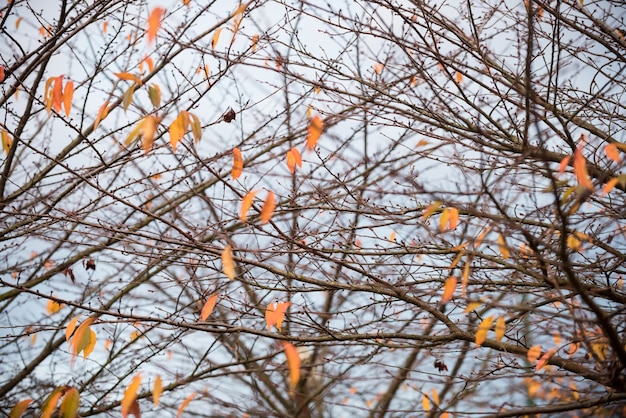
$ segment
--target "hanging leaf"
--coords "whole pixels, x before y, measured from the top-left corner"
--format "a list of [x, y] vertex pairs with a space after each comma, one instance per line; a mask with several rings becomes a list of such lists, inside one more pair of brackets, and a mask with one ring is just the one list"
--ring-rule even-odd
[[141, 131], [142, 129], [142, 148], [146, 154], [152, 149], [156, 132], [157, 126], [157, 120], [155, 116], [149, 115], [144, 118], [143, 121]]
[[114, 75], [123, 80], [132, 81], [138, 85], [142, 86], [142, 80], [139, 76], [126, 72], [123, 72], [119, 73], [114, 73]]
[[479, 325], [476, 335], [475, 344], [480, 347], [486, 339], [487, 334], [491, 327], [494, 319], [494, 315], [490, 315], [483, 320]]
[[468, 304], [464, 311], [465, 314], [471, 313], [472, 312], [480, 306], [482, 305], [482, 302], [477, 301], [473, 301]]
[[396, 231], [392, 231], [392, 232], [389, 237], [389, 241], [393, 243], [394, 241], [395, 243], [396, 237]]
[[80, 317], [80, 315], [78, 315], [71, 320], [66, 328], [66, 333], [65, 331], [66, 337], [66, 341], [68, 341], [72, 335], [76, 327], [77, 322]]
[[615, 162], [620, 162], [621, 160], [618, 149], [617, 144], [613, 143], [606, 145], [605, 150], [605, 152], [608, 158]]
[[147, 36], [148, 44], [150, 44], [155, 40], [158, 31], [161, 25], [161, 21], [163, 16], [165, 12], [165, 9], [161, 7], [155, 7], [150, 14], [148, 20], [148, 27], [146, 32]]
[[259, 35], [258, 34], [254, 34], [256, 35], [253, 35], [251, 45], [252, 51], [254, 52], [256, 51], [259, 39]]
[[539, 357], [541, 353], [541, 345], [535, 345], [530, 348], [527, 353], [527, 358], [530, 363], [534, 363]]
[[452, 297], [456, 288], [457, 284], [457, 278], [453, 276], [450, 276], [445, 282], [443, 295], [442, 296], [440, 303], [442, 304], [448, 302]]
[[498, 238], [498, 242], [499, 250], [503, 258], [506, 259], [510, 256], [510, 251], [505, 239], [503, 235], [499, 234]]
[[542, 355], [536, 365], [536, 372], [537, 372], [542, 368], [545, 366], [552, 356], [556, 353], [556, 350], [557, 349], [553, 348], [549, 350], [543, 355]]
[[127, 418], [131, 411], [131, 407], [136, 400], [138, 390], [140, 386], [142, 378], [140, 374], [136, 374], [133, 378], [130, 383], [127, 387], [124, 394], [123, 398], [121, 402], [121, 411], [123, 418]]
[[286, 341], [282, 341], [289, 368], [290, 374], [290, 392], [293, 392], [300, 378], [300, 371], [301, 361], [299, 353], [294, 345]]
[[374, 70], [377, 75], [380, 75], [382, 72], [384, 68], [384, 65], [381, 63], [376, 63], [374, 66]]
[[64, 76], [60, 75], [54, 79], [54, 84], [52, 92], [52, 107], [54, 108], [55, 112], [59, 113], [62, 109], [63, 99], [63, 80]]
[[442, 204], [443, 203], [439, 201], [435, 201], [428, 206], [424, 212], [422, 216], [422, 221], [426, 220], [440, 208]]
[[574, 161], [573, 163], [574, 167], [574, 171], [576, 175], [577, 180], [580, 185], [586, 189], [593, 191], [594, 189], [593, 183], [591, 181], [587, 169], [587, 165], [585, 157], [582, 155], [582, 151], [578, 147], [574, 154]]
[[188, 116], [186, 119], [184, 115], [188, 112], [183, 110], [171, 124], [169, 128], [170, 143], [174, 152], [176, 151], [177, 145], [179, 141], [183, 138], [187, 127], [185, 122], [188, 122]]
[[430, 400], [429, 400], [427, 395], [425, 394], [423, 394], [422, 399], [422, 406], [424, 411], [426, 412], [430, 411], [431, 407]]
[[505, 334], [506, 329], [506, 325], [504, 317], [499, 317], [496, 322], [495, 328], [496, 340], [496, 341], [500, 342], [504, 336]]
[[152, 104], [155, 108], [159, 108], [160, 107], [161, 97], [161, 92], [160, 88], [157, 84], [153, 84], [148, 87], [148, 92], [149, 98]]
[[240, 220], [244, 223], [247, 219], [247, 214], [252, 205], [254, 197], [256, 196], [257, 192], [256, 190], [252, 190], [245, 195], [242, 201], [242, 203], [240, 213]]
[[46, 308], [47, 313], [50, 315], [54, 314], [58, 312], [62, 309], [64, 305], [63, 304], [53, 300], [48, 300], [48, 302]]
[[8, 418], [20, 418], [24, 413], [33, 400], [31, 399], [25, 399], [21, 401], [20, 401], [13, 407], [9, 413]]
[[197, 144], [201, 140], [202, 136], [201, 123], [199, 119], [195, 114], [189, 113], [189, 115], [191, 119], [191, 125], [192, 133], [194, 137], [194, 142]]
[[241, 151], [236, 147], [233, 150], [233, 163], [231, 175], [232, 175], [232, 179], [235, 180], [241, 176], [243, 169], [243, 160]]
[[218, 28], [213, 36], [211, 42], [211, 46], [214, 50], [219, 40], [220, 35], [223, 28]]
[[107, 117], [109, 110], [109, 101], [106, 101], [99, 109], [96, 116], [94, 123], [94, 130], [98, 127], [99, 123]]
[[471, 256], [469, 256], [465, 264], [463, 269], [461, 287], [462, 285], [462, 297], [466, 297], [467, 284], [468, 284], [471, 267]]
[[323, 122], [320, 116], [316, 115], [311, 118], [308, 128], [308, 134], [306, 140], [306, 145], [307, 149], [312, 150], [314, 149], [322, 133], [323, 129]]
[[57, 405], [63, 394], [65, 387], [56, 387], [53, 391], [45, 400], [42, 406], [42, 411], [41, 418], [50, 418], [52, 417]]
[[63, 104], [66, 115], [67, 116], [69, 116], [71, 109], [72, 102], [74, 93], [74, 85], [73, 81], [69, 80], [65, 85], [63, 92]]
[[440, 219], [439, 222], [439, 229], [441, 232], [445, 231], [446, 227], [448, 223], [450, 214], [448, 208], [445, 208], [441, 213]]
[[291, 304], [288, 300], [287, 302], [280, 302], [276, 303], [274, 302], [269, 304], [266, 310], [265, 317], [268, 329], [270, 332], [272, 326], [276, 326], [279, 332], [282, 331], [282, 324], [286, 311]]
[[155, 407], [159, 405], [160, 397], [162, 393], [163, 388], [162, 385], [162, 380], [160, 376], [161, 375], [157, 375], [154, 382], [152, 395], [153, 401], [153, 403]]
[[223, 272], [230, 280], [234, 280], [236, 276], [235, 269], [234, 259], [233, 258], [231, 245], [227, 245], [222, 252], [221, 258], [222, 260], [222, 268]]
[[457, 83], [461, 83], [463, 79], [463, 74], [461, 72], [457, 71], [455, 75], [455, 79]]
[[70, 350], [73, 359], [82, 352], [85, 360], [93, 350], [96, 339], [95, 333], [90, 327], [96, 319], [94, 318], [88, 318], [77, 328], [72, 338], [69, 342]]
[[194, 392], [188, 396], [181, 404], [178, 409], [176, 417], [179, 418], [181, 417], [185, 409], [188, 405], [196, 396], [196, 392]]
[[571, 154], [570, 156], [567, 156], [562, 159], [559, 165], [559, 170], [557, 171], [561, 174], [563, 174], [566, 168], [569, 164], [571, 158]]
[[218, 297], [218, 293], [215, 293], [210, 296], [207, 300], [202, 309], [201, 314], [201, 320], [204, 321], [208, 318], [214, 309]]
[[296, 148], [292, 147], [287, 153], [286, 155], [286, 159], [287, 165], [289, 170], [292, 174], [295, 173], [296, 166], [301, 167], [302, 167], [302, 158], [300, 153]]
[[63, 399], [59, 408], [59, 418], [75, 418], [77, 415], [80, 403], [80, 394], [76, 388], [72, 387], [66, 390], [64, 394]]
[[273, 192], [269, 191], [267, 196], [262, 207], [260, 216], [261, 224], [265, 224], [269, 222], [273, 214], [275, 207], [275, 196]]
[[247, 4], [243, 3], [238, 6], [238, 7], [233, 14], [233, 34], [231, 42], [231, 44], [233, 43], [236, 35], [239, 29], [241, 22], [243, 18], [243, 14], [247, 6]]
[[603, 195], [607, 195], [618, 183], [620, 179], [619, 177], [617, 177], [610, 179], [604, 186], [602, 192]]
[[3, 151], [8, 155], [10, 148], [12, 144], [13, 140], [9, 134], [8, 133], [8, 132], [3, 129], [0, 134], [1, 135]]
[[126, 91], [123, 96], [123, 103], [122, 101], [123, 106], [123, 110], [126, 112], [128, 108], [132, 102], [136, 84], [132, 84]]

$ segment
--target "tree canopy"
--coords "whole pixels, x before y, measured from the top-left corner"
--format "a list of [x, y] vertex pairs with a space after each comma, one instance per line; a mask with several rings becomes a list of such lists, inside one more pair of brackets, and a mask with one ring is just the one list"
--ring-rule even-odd
[[620, 0], [315, 1], [273, 0], [231, 1], [9, 0], [0, 9], [0, 131], [3, 149], [0, 158], [0, 408], [11, 416], [129, 416], [336, 417], [613, 416], [626, 414], [626, 96], [626, 10]]

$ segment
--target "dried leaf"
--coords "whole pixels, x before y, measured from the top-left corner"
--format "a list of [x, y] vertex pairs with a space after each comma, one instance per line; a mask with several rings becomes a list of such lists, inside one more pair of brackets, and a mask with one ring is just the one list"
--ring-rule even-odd
[[230, 123], [234, 120], [236, 119], [236, 115], [235, 111], [231, 108], [229, 108], [224, 114], [223, 116], [223, 120], [228, 123]]
[[261, 224], [265, 224], [269, 222], [273, 214], [275, 207], [275, 196], [273, 192], [269, 191], [267, 196], [262, 207], [260, 216]]
[[68, 81], [65, 85], [63, 92], [63, 103], [66, 116], [69, 116], [71, 109], [72, 102], [74, 93], [74, 85], [73, 81]]
[[218, 28], [213, 36], [211, 42], [211, 46], [214, 50], [219, 40], [220, 35], [223, 28]]
[[207, 300], [202, 309], [201, 314], [201, 320], [204, 321], [208, 318], [214, 309], [215, 306], [217, 301], [218, 295], [219, 294], [215, 293], [210, 296]]
[[442, 361], [438, 359], [434, 361], [434, 367], [439, 371], [448, 371], [447, 365]]
[[182, 402], [177, 411], [177, 413], [176, 417], [179, 418], [181, 417], [185, 409], [192, 400], [196, 397], [197, 393], [193, 392]]
[[440, 303], [442, 304], [448, 302], [452, 297], [456, 288], [457, 284], [458, 281], [456, 277], [452, 276], [445, 281], [444, 290]]
[[286, 341], [282, 341], [289, 368], [290, 374], [290, 392], [293, 392], [300, 378], [300, 371], [301, 361], [299, 353], [294, 345]]
[[479, 325], [476, 335], [475, 344], [480, 347], [486, 339], [487, 334], [491, 327], [494, 319], [494, 315], [490, 315], [483, 320]]
[[152, 393], [153, 403], [155, 407], [159, 405], [160, 397], [162, 393], [163, 388], [162, 385], [162, 380], [160, 376], [161, 375], [157, 375], [154, 382], [153, 389]]
[[320, 116], [316, 115], [311, 118], [308, 128], [308, 134], [306, 140], [306, 145], [307, 149], [312, 150], [314, 149], [323, 131], [323, 121]]
[[252, 205], [254, 197], [256, 196], [257, 192], [256, 190], [252, 190], [245, 195], [242, 201], [242, 203], [240, 213], [240, 220], [244, 223], [247, 219], [247, 214]]
[[585, 157], [582, 155], [582, 151], [578, 147], [574, 154], [574, 161], [573, 163], [574, 167], [574, 171], [576, 175], [577, 180], [580, 185], [586, 189], [593, 191], [594, 189], [593, 183], [591, 181], [587, 169], [587, 165]]
[[121, 411], [123, 418], [127, 418], [131, 410], [131, 405], [135, 402], [137, 397], [137, 393], [141, 383], [141, 379], [142, 379], [140, 374], [136, 374], [133, 378], [128, 386], [125, 391], [124, 396], [121, 402]]
[[234, 280], [236, 276], [234, 260], [233, 258], [231, 245], [227, 245], [222, 252], [221, 258], [222, 260], [222, 268], [223, 272], [230, 280]]
[[528, 350], [527, 354], [527, 358], [530, 363], [534, 363], [539, 357], [541, 353], [541, 345], [534, 345]]
[[150, 44], [155, 40], [158, 31], [161, 25], [161, 21], [163, 16], [165, 12], [165, 9], [161, 7], [155, 7], [150, 14], [148, 20], [148, 27], [146, 32], [147, 36], [148, 44]]
[[500, 342], [504, 336], [506, 331], [506, 325], [504, 317], [499, 317], [496, 322], [495, 328], [496, 340], [496, 341]]
[[241, 176], [243, 169], [243, 160], [241, 151], [236, 147], [233, 150], [233, 164], [231, 174], [232, 175], [232, 179], [235, 180]]
[[617, 145], [614, 143], [610, 143], [612, 144], [608, 144], [605, 148], [605, 152], [608, 158], [614, 161], [619, 163], [621, 161], [621, 157], [620, 157]]
[[33, 400], [31, 399], [25, 399], [20, 401], [13, 407], [9, 413], [8, 418], [20, 418], [24, 413]]

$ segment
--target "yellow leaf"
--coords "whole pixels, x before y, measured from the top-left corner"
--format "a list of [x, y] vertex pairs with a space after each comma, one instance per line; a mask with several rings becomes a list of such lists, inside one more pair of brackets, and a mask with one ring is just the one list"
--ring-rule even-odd
[[447, 225], [449, 220], [450, 214], [449, 209], [447, 208], [442, 211], [439, 222], [439, 229], [441, 232], [445, 231]]
[[449, 229], [452, 230], [456, 229], [457, 226], [459, 221], [459, 213], [458, 209], [454, 208], [449, 208], [450, 213], [449, 220]]
[[444, 291], [441, 300], [441, 304], [445, 303], [451, 299], [453, 295], [457, 285], [457, 278], [453, 276], [450, 276], [446, 281], [444, 287]]
[[10, 148], [12, 144], [13, 140], [9, 134], [8, 133], [8, 132], [3, 129], [1, 132], [2, 141], [2, 145], [4, 152], [8, 155]]
[[121, 411], [123, 418], [127, 418], [129, 413], [131, 412], [131, 407], [136, 399], [137, 397], [137, 393], [141, 383], [141, 379], [142, 379], [140, 374], [136, 374], [133, 378], [128, 386], [125, 391], [123, 398], [121, 402]]
[[306, 145], [307, 149], [312, 150], [314, 149], [323, 131], [323, 121], [320, 116], [316, 115], [311, 118], [308, 128], [308, 134], [306, 140]]
[[233, 150], [233, 163], [231, 175], [232, 175], [232, 179], [235, 180], [241, 176], [243, 169], [243, 160], [241, 151], [236, 147]]
[[158, 31], [161, 25], [161, 20], [166, 9], [159, 7], [155, 7], [150, 14], [148, 20], [148, 27], [146, 32], [148, 40], [148, 44], [151, 44], [155, 39]]
[[466, 314], [473, 312], [476, 309], [483, 303], [481, 302], [473, 301], [475, 302], [470, 302], [465, 309], [464, 312]]
[[530, 363], [534, 363], [539, 357], [541, 353], [541, 345], [534, 345], [528, 350], [527, 354], [527, 358]]
[[261, 214], [260, 213], [261, 224], [265, 224], [269, 222], [273, 214], [275, 207], [275, 196], [273, 192], [269, 191], [267, 196], [262, 207]]
[[78, 315], [71, 320], [66, 328], [66, 333], [65, 331], [66, 337], [66, 341], [69, 340], [73, 333], [76, 327], [77, 322], [80, 317], [80, 315]]
[[185, 409], [188, 405], [195, 397], [197, 395], [196, 392], [193, 392], [182, 402], [177, 411], [177, 413], [176, 417], [179, 418], [181, 417]]
[[393, 243], [394, 241], [395, 243], [396, 236], [396, 232], [394, 231], [393, 230], [389, 237], [389, 241]]
[[440, 402], [438, 393], [436, 389], [432, 387], [431, 392], [432, 395], [431, 395], [433, 403], [437, 406], [439, 406]]
[[212, 38], [211, 45], [212, 49], [216, 49], [215, 48], [219, 40], [220, 35], [222, 30], [222, 28], [218, 28]]
[[149, 98], [153, 106], [156, 108], [160, 107], [161, 97], [161, 93], [160, 88], [157, 84], [153, 84], [149, 86], [148, 91]]
[[51, 418], [61, 397], [63, 393], [63, 387], [56, 387], [53, 391], [45, 400], [42, 406], [42, 411], [41, 418]]
[[487, 334], [491, 327], [494, 319], [493, 315], [490, 315], [482, 321], [479, 325], [476, 335], [475, 344], [480, 347], [486, 339]]
[[605, 150], [605, 152], [608, 158], [614, 161], [619, 163], [621, 160], [618, 150], [617, 144], [613, 143], [606, 145]]
[[202, 309], [201, 314], [201, 320], [203, 321], [207, 319], [210, 315], [215, 307], [218, 296], [217, 292], [208, 298]]
[[252, 190], [245, 195], [242, 201], [242, 203], [240, 213], [240, 220], [244, 223], [247, 219], [247, 214], [249, 210], [252, 205], [254, 197], [256, 196], [257, 192], [256, 190]]
[[496, 340], [496, 341], [500, 342], [504, 336], [505, 334], [506, 329], [506, 325], [504, 317], [499, 317], [496, 322], [495, 328]]
[[63, 103], [66, 116], [69, 116], [71, 110], [71, 106], [74, 92], [74, 85], [73, 81], [68, 81], [65, 85], [63, 92]]
[[76, 388], [71, 387], [66, 390], [63, 399], [59, 408], [59, 418], [76, 418], [80, 403], [80, 394]]
[[99, 109], [96, 116], [94, 123], [94, 130], [98, 127], [99, 123], [107, 117], [109, 110], [109, 101], [106, 101]]
[[8, 418], [20, 418], [32, 402], [32, 399], [25, 399], [23, 400], [18, 402], [12, 409], [9, 413], [9, 414]]
[[131, 131], [128, 136], [124, 143], [125, 143], [126, 146], [130, 145], [139, 135], [141, 132], [143, 128], [143, 118]]
[[430, 411], [431, 408], [430, 401], [426, 395], [427, 394], [423, 394], [422, 400], [422, 404], [423, 410], [427, 412]]
[[170, 141], [173, 151], [175, 151], [178, 143], [184, 136], [186, 128], [185, 123], [185, 119], [182, 112], [186, 111], [182, 111], [176, 119], [172, 123], [169, 128]]
[[567, 238], [567, 247], [574, 251], [578, 251], [582, 249], [582, 244], [580, 240], [573, 234], [569, 234]]
[[93, 349], [95, 342], [95, 333], [93, 333], [90, 327], [96, 319], [94, 318], [89, 318], [79, 325], [70, 342], [69, 342], [72, 355], [72, 359], [83, 351], [83, 357], [86, 359]]
[[462, 278], [462, 296], [466, 298], [466, 291], [470, 273], [471, 267], [471, 255], [466, 262], [463, 269]]
[[241, 22], [243, 18], [243, 14], [246, 8], [247, 4], [243, 3], [244, 4], [240, 4], [233, 14], [233, 37], [231, 41], [231, 45], [232, 44], [240, 26]]
[[162, 393], [163, 388], [162, 385], [162, 380], [160, 376], [161, 375], [157, 375], [154, 382], [152, 396], [153, 399], [153, 403], [155, 407], [159, 405], [160, 396]]
[[501, 233], [498, 237], [498, 242], [499, 250], [503, 258], [506, 259], [509, 257], [510, 253], [509, 248], [503, 235]]
[[290, 392], [293, 392], [300, 378], [300, 372], [301, 360], [298, 351], [294, 345], [286, 341], [282, 341], [289, 368], [290, 374]]
[[577, 180], [580, 185], [586, 189], [593, 191], [594, 189], [593, 183], [591, 181], [587, 169], [587, 165], [585, 157], [582, 155], [582, 151], [578, 147], [574, 154], [574, 161], [573, 163], [574, 167], [574, 171], [576, 175]]
[[425, 210], [422, 217], [422, 221], [426, 220], [440, 208], [442, 204], [442, 202], [438, 201], [434, 201], [436, 202], [431, 203]]
[[51, 315], [56, 313], [60, 311], [64, 305], [61, 303], [57, 302], [53, 300], [48, 300], [47, 306], [46, 309], [47, 313]]
[[536, 372], [538, 372], [549, 360], [555, 353], [556, 352], [556, 348], [551, 348], [553, 349], [548, 350], [539, 360], [536, 365]]
[[20, 24], [23, 19], [23, 17], [19, 17], [20, 18], [17, 18], [15, 23], [15, 27], [16, 31], [18, 29]]
[[114, 75], [123, 80], [130, 81], [132, 81], [141, 86], [142, 82], [141, 78], [136, 75], [126, 72], [122, 72], [120, 73], [114, 73]]
[[231, 245], [227, 245], [224, 249], [221, 256], [222, 262], [222, 268], [223, 272], [230, 280], [234, 280], [236, 276], [235, 269], [234, 259], [233, 258]]
[[126, 91], [123, 96], [123, 103], [122, 101], [123, 106], [123, 110], [126, 112], [128, 108], [132, 102], [136, 84], [132, 84]]
[[191, 121], [192, 135], [193, 133], [195, 143], [197, 143], [201, 140], [202, 136], [202, 134], [201, 123], [199, 119], [196, 115], [189, 113], [190, 119], [191, 117]]

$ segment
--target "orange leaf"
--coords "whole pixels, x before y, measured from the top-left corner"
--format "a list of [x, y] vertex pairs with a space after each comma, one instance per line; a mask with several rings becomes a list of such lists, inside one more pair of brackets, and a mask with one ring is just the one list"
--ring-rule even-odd
[[374, 70], [378, 76], [379, 75], [383, 72], [384, 66], [382, 63], [376, 63], [374, 66]]
[[159, 405], [160, 396], [162, 393], [162, 380], [160, 376], [161, 375], [157, 375], [154, 382], [152, 395], [154, 407]]
[[608, 144], [605, 148], [605, 152], [608, 158], [614, 161], [620, 163], [621, 159], [619, 154], [617, 145], [614, 143], [610, 143], [612, 144]]
[[462, 296], [465, 297], [466, 295], [466, 291], [470, 273], [471, 265], [471, 257], [469, 257], [465, 264], [463, 269], [461, 287], [462, 285]]
[[204, 321], [209, 317], [215, 307], [218, 296], [217, 292], [208, 298], [202, 309], [201, 314], [201, 320]]
[[604, 185], [602, 192], [603, 195], [606, 195], [616, 186], [620, 179], [618, 178], [620, 177], [616, 177], [611, 179]]
[[442, 304], [450, 300], [452, 297], [456, 288], [458, 282], [456, 277], [452, 276], [450, 276], [446, 281], [444, 287], [444, 291], [442, 296], [441, 301]]
[[479, 307], [482, 303], [482, 302], [475, 301], [469, 303], [463, 312], [466, 314], [467, 314], [473, 311]]
[[284, 319], [285, 313], [287, 309], [291, 304], [291, 302], [279, 302], [277, 303], [271, 303], [267, 306], [265, 317], [268, 328], [268, 331], [271, 331], [271, 327], [274, 326], [280, 331], [282, 330], [282, 323]]
[[422, 221], [424, 221], [429, 218], [432, 214], [440, 208], [442, 204], [440, 201], [435, 201], [428, 206], [424, 212], [422, 217]]
[[47, 304], [46, 309], [47, 313], [50, 315], [54, 314], [60, 311], [64, 305], [61, 303], [57, 302], [53, 300], [49, 300]]
[[20, 17], [16, 20], [15, 24], [15, 28], [16, 30], [18, 29], [20, 24], [23, 19], [24, 18]]
[[138, 84], [138, 85], [142, 85], [142, 80], [139, 76], [126, 72], [122, 72], [120, 73], [114, 73], [114, 75], [123, 80], [132, 81]]
[[541, 345], [535, 345], [530, 348], [527, 353], [527, 358], [530, 363], [534, 363], [539, 357], [541, 352]]
[[508, 246], [504, 237], [501, 233], [498, 237], [498, 242], [499, 250], [503, 258], [506, 259], [509, 257], [510, 253]]
[[536, 365], [536, 372], [537, 372], [548, 362], [551, 357], [555, 354], [556, 350], [557, 349], [553, 348], [549, 350], [539, 359], [539, 360]]
[[176, 417], [179, 418], [181, 417], [185, 409], [188, 405], [195, 397], [197, 394], [193, 392], [182, 402], [177, 411], [177, 413]]
[[570, 158], [571, 160], [571, 155], [569, 156], [567, 156], [562, 159], [559, 165], [559, 170], [557, 171], [561, 174], [563, 174], [566, 168], [569, 164]]
[[454, 208], [449, 208], [450, 212], [449, 227], [450, 230], [454, 230], [457, 226], [459, 221], [459, 213], [458, 209]]
[[574, 167], [574, 171], [576, 175], [578, 183], [583, 187], [593, 192], [594, 187], [590, 179], [588, 174], [586, 160], [582, 154], [580, 148], [577, 148], [574, 154], [574, 161], [573, 163]]
[[218, 28], [213, 36], [211, 42], [211, 46], [214, 50], [219, 40], [220, 35], [223, 28]]
[[463, 79], [463, 75], [462, 73], [457, 71], [455, 75], [455, 78], [457, 83], [461, 83]]
[[495, 328], [496, 340], [496, 341], [500, 342], [504, 336], [506, 329], [506, 325], [504, 317], [499, 317], [496, 322]]
[[63, 394], [63, 387], [56, 387], [53, 391], [46, 399], [43, 404], [41, 418], [51, 418], [54, 412], [59, 401]]
[[76, 327], [77, 322], [80, 317], [80, 315], [78, 315], [71, 320], [66, 328], [66, 333], [65, 331], [66, 337], [66, 341], [69, 340], [73, 333]]
[[259, 40], [259, 36], [260, 35], [256, 34], [252, 37], [251, 47], [254, 53], [255, 50], [256, 52], [257, 45]]
[[12, 409], [9, 413], [9, 414], [8, 418], [20, 418], [32, 402], [32, 399], [25, 399], [23, 400], [18, 402]]
[[476, 333], [476, 337], [475, 342], [477, 346], [481, 346], [486, 339], [487, 334], [491, 327], [494, 319], [493, 315], [490, 315], [481, 322]]
[[241, 151], [236, 147], [233, 150], [233, 163], [231, 175], [232, 175], [232, 179], [235, 180], [241, 176], [243, 169], [243, 160]]
[[265, 224], [269, 222], [273, 214], [275, 207], [275, 196], [273, 192], [269, 191], [267, 196], [265, 200], [260, 214], [261, 224]]
[[71, 110], [71, 106], [74, 92], [74, 85], [73, 81], [68, 81], [65, 86], [65, 87], [63, 91], [63, 103], [66, 116], [69, 116]]
[[286, 157], [287, 165], [290, 172], [293, 173], [295, 172], [296, 166], [301, 167], [302, 167], [302, 158], [300, 152], [295, 148], [293, 147], [287, 152]]
[[389, 241], [393, 243], [394, 241], [395, 243], [396, 237], [396, 231], [392, 231], [389, 237]]
[[306, 140], [306, 145], [309, 150], [313, 150], [315, 147], [322, 133], [323, 129], [323, 121], [320, 116], [316, 115], [311, 118], [308, 128], [308, 134]]
[[224, 249], [221, 256], [222, 262], [222, 268], [223, 272], [230, 280], [234, 280], [236, 276], [235, 269], [234, 259], [233, 258], [231, 245], [227, 245]]
[[107, 34], [108, 28], [108, 23], [109, 22], [105, 21], [104, 20], [102, 30], [104, 34]]
[[299, 353], [294, 345], [286, 341], [282, 341], [290, 372], [290, 391], [292, 392], [295, 388], [300, 378], [300, 371], [301, 361]]
[[161, 20], [166, 9], [159, 7], [157, 7], [152, 10], [148, 19], [148, 24], [147, 33], [148, 43], [151, 44], [155, 39], [158, 31], [161, 25]]
[[422, 406], [424, 411], [427, 412], [431, 409], [431, 406], [430, 401], [425, 393], [424, 395], [423, 393], [422, 402]]
[[184, 121], [183, 113], [181, 112], [177, 118], [173, 121], [169, 128], [170, 141], [173, 151], [175, 151], [178, 143], [184, 136], [186, 128]]
[[142, 124], [142, 147], [145, 153], [147, 153], [151, 150], [153, 145], [157, 127], [157, 120], [155, 116], [148, 115], [144, 118]]
[[52, 106], [57, 113], [61, 112], [63, 100], [63, 81], [64, 75], [57, 76], [54, 81], [54, 84], [52, 92]]
[[106, 101], [99, 109], [94, 122], [94, 130], [98, 127], [99, 123], [107, 117], [109, 110], [109, 101]]
[[133, 378], [128, 386], [125, 391], [124, 396], [121, 402], [121, 410], [123, 418], [127, 418], [129, 413], [131, 413], [131, 407], [137, 397], [137, 393], [141, 382], [141, 374], [136, 374]]
[[71, 340], [69, 343], [72, 355], [72, 359], [83, 351], [83, 357], [86, 359], [93, 349], [95, 342], [95, 333], [93, 333], [90, 327], [96, 319], [94, 318], [88, 318], [82, 323], [78, 327]]
[[10, 135], [3, 129], [0, 133], [0, 134], [2, 141], [2, 147], [4, 152], [8, 155], [11, 146], [13, 141]]
[[252, 190], [245, 195], [242, 201], [242, 203], [240, 213], [240, 221], [245, 222], [247, 218], [247, 214], [252, 205], [254, 197], [256, 196], [257, 192], [256, 190]]

